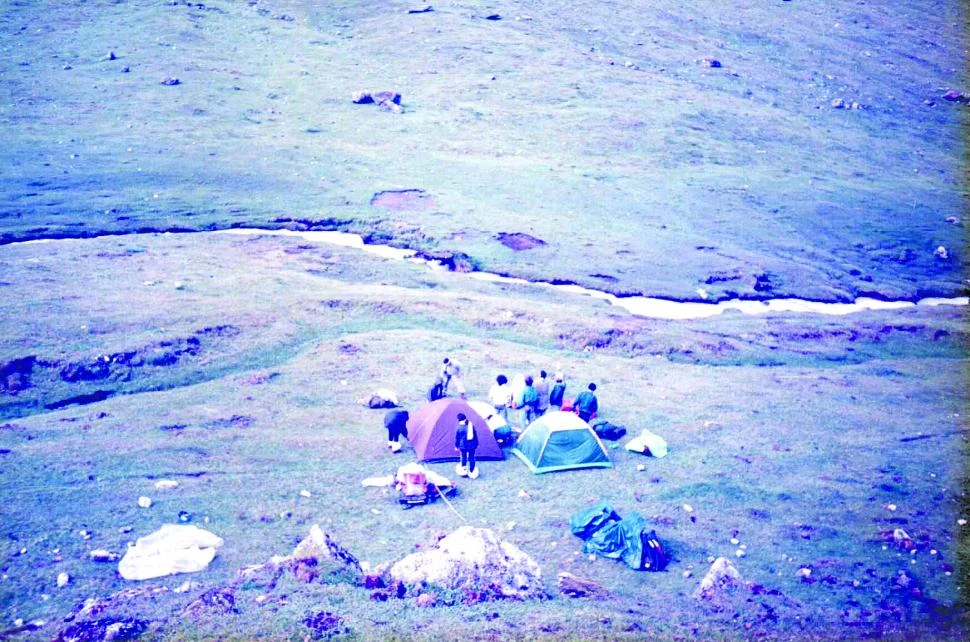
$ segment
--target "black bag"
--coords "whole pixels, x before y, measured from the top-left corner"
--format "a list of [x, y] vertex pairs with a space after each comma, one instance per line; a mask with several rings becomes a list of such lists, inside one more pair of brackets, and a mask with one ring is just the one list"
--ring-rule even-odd
[[640, 534], [642, 549], [642, 559], [641, 568], [648, 571], [663, 571], [667, 566], [669, 562], [669, 557], [659, 540], [654, 530], [647, 532], [645, 528]]
[[428, 396], [428, 401], [435, 401], [444, 397], [445, 395], [445, 389], [443, 384], [440, 381], [435, 383], [429, 391]]
[[592, 427], [597, 436], [601, 439], [613, 441], [619, 440], [626, 435], [626, 428], [622, 426], [618, 426], [607, 421], [601, 421], [592, 426]]

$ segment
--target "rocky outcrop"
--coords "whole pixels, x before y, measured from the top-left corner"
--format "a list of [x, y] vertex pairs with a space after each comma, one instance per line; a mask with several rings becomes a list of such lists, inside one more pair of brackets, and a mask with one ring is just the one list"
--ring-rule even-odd
[[465, 601], [479, 601], [502, 598], [528, 599], [542, 597], [544, 593], [540, 567], [532, 558], [513, 544], [499, 540], [492, 530], [467, 526], [459, 529], [441, 539], [435, 548], [412, 554], [392, 565], [389, 572], [392, 579], [405, 585], [411, 594], [440, 591], [460, 593]]

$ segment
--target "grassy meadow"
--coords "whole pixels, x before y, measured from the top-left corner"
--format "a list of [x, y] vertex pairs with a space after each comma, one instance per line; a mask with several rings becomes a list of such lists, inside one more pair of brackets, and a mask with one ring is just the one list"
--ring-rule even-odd
[[[671, 321], [638, 317], [598, 299], [532, 285], [486, 282], [460, 273], [291, 237], [221, 235], [229, 227], [342, 231], [497, 274], [684, 301], [793, 297], [820, 302], [967, 295], [966, 6], [952, 1], [537, 2], [532, 0], [435, 4], [349, 0], [81, 1], [8, 0], [0, 10], [0, 640], [139, 638], [145, 640], [963, 640], [968, 628], [967, 306], [917, 307], [834, 316], [792, 313]], [[414, 454], [388, 452], [380, 412], [356, 403], [376, 388], [391, 387], [410, 411], [419, 408], [444, 355], [462, 361], [470, 398], [483, 398], [497, 374], [563, 370], [573, 395], [595, 380], [605, 420], [665, 437], [671, 454], [653, 460], [609, 444], [615, 468], [533, 476], [518, 459], [482, 463], [479, 480], [461, 480], [455, 501], [402, 510], [393, 493], [360, 485], [364, 477], [391, 474]], [[465, 524], [487, 527], [532, 556], [544, 571], [547, 599], [432, 607], [344, 582], [304, 583], [287, 574], [273, 587], [237, 581], [239, 569], [290, 552], [315, 523], [371, 567], [402, 558]], [[198, 573], [130, 583], [88, 554], [97, 548], [114, 552], [180, 517], [225, 539], [212, 565]], [[568, 529], [569, 515], [601, 499], [645, 516], [674, 557], [666, 573], [637, 573], [614, 561], [587, 557]], [[692, 596], [714, 557], [731, 558], [744, 583], [710, 601]], [[560, 571], [600, 583], [607, 597], [571, 599], [556, 590]], [[401, 111], [353, 103], [354, 91], [400, 91]], [[910, 549], [893, 540], [897, 528], [910, 535]], [[176, 489], [156, 490], [161, 478], [179, 481]]]

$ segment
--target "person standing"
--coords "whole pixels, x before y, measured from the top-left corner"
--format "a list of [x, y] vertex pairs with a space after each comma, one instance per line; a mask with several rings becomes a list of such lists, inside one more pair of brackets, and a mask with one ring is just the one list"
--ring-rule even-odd
[[557, 410], [561, 409], [566, 387], [564, 380], [564, 376], [562, 372], [558, 372], [554, 375], [555, 382], [550, 393], [549, 406]]
[[461, 458], [460, 462], [456, 467], [456, 475], [477, 479], [479, 475], [475, 459], [475, 452], [479, 443], [475, 427], [465, 414], [459, 413], [457, 417], [457, 422], [455, 440], [455, 448], [460, 452]]
[[548, 373], [544, 370], [540, 370], [539, 380], [535, 382], [534, 386], [539, 396], [537, 407], [537, 416], [542, 416], [550, 408], [550, 385], [548, 379]]
[[579, 394], [573, 403], [573, 408], [579, 417], [588, 423], [592, 417], [598, 411], [598, 402], [595, 393], [597, 388], [595, 383], [590, 383], [587, 390]]
[[539, 393], [533, 385], [534, 381], [531, 375], [525, 377], [525, 387], [523, 391], [522, 402], [522, 406], [524, 414], [525, 427], [528, 427], [539, 415], [538, 411], [539, 397]]
[[508, 384], [508, 378], [503, 374], [496, 376], [496, 383], [491, 386], [488, 395], [488, 402], [496, 408], [496, 412], [508, 422], [508, 412], [512, 402], [511, 396], [511, 390]]

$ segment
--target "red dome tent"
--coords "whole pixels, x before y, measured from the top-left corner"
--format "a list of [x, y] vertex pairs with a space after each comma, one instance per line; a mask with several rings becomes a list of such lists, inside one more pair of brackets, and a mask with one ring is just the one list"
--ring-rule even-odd
[[458, 414], [463, 413], [475, 427], [479, 441], [475, 458], [479, 460], [503, 460], [504, 456], [485, 420], [464, 400], [449, 397], [430, 402], [411, 415], [407, 423], [408, 438], [420, 462], [459, 460], [460, 456], [454, 445]]

